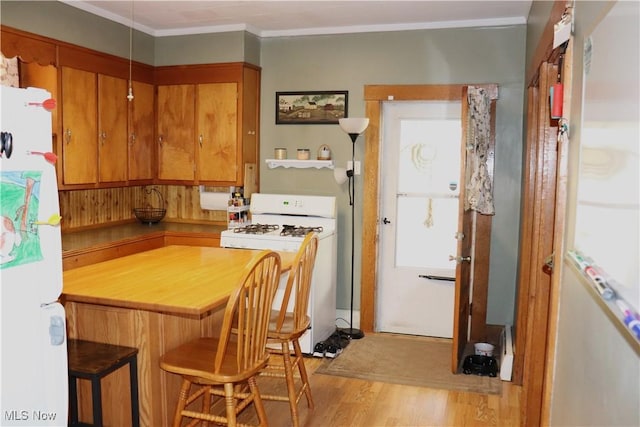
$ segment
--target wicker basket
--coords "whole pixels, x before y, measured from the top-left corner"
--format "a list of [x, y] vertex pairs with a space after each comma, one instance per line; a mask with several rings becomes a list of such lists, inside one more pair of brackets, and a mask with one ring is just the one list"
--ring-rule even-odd
[[[134, 208], [133, 212], [135, 216], [141, 223], [151, 225], [160, 222], [164, 217], [166, 213], [166, 209], [162, 208], [144, 207], [146, 208]], [[164, 199], [159, 191], [155, 188], [151, 188], [144, 191], [148, 194], [155, 192], [160, 200], [160, 206], [165, 207]]]
[[158, 222], [162, 220], [166, 213], [166, 209], [154, 208], [134, 208], [133, 210], [136, 217], [140, 222], [148, 224], [153, 224]]

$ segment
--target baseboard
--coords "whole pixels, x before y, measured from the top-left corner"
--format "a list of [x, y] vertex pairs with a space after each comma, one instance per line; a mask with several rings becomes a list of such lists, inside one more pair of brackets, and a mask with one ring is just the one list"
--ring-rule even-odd
[[500, 337], [501, 356], [500, 359], [500, 376], [501, 380], [506, 381], [512, 381], [513, 354], [512, 325], [505, 325]]
[[[336, 309], [336, 326], [341, 328], [350, 327], [349, 323], [351, 314], [350, 310]], [[353, 315], [353, 325], [350, 326], [354, 328], [359, 328], [360, 314], [358, 310], [354, 310]]]

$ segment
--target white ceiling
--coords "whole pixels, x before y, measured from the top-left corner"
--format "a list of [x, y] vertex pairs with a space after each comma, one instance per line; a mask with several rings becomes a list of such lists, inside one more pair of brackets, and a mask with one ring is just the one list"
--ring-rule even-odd
[[284, 1], [269, 0], [253, 1], [222, 1], [114, 0], [110, 1], [60, 0], [64, 3], [128, 26], [133, 23], [134, 28], [154, 36], [165, 36], [246, 30], [261, 37], [266, 37], [421, 29], [488, 26], [525, 24], [532, 1], [528, 0], [469, 1], [455, 0], [443, 1], [421, 0], [404, 1], [386, 0], [369, 1], [359, 0], [334, 1], [330, 0]]

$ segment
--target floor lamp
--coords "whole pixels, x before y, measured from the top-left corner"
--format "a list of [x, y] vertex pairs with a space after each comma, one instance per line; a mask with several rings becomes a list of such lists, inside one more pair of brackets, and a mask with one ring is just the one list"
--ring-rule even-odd
[[342, 130], [350, 136], [352, 143], [352, 154], [351, 169], [346, 171], [349, 182], [349, 194], [351, 210], [351, 290], [350, 313], [350, 323], [348, 328], [339, 328], [340, 334], [351, 339], [359, 339], [364, 337], [364, 333], [359, 329], [353, 327], [354, 279], [355, 233], [355, 210], [354, 208], [355, 202], [355, 144], [357, 139], [365, 130], [369, 123], [369, 118], [344, 118], [339, 120], [339, 124]]

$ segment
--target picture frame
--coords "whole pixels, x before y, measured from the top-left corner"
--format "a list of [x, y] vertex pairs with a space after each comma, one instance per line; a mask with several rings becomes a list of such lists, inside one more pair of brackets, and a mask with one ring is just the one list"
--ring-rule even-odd
[[276, 120], [276, 124], [338, 124], [338, 119], [348, 117], [348, 91], [344, 90], [331, 90], [329, 91], [298, 91], [276, 92], [275, 100]]

